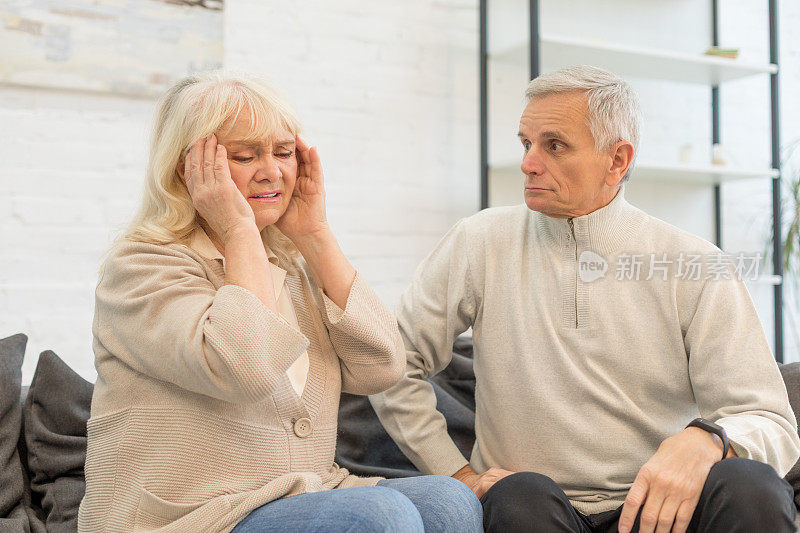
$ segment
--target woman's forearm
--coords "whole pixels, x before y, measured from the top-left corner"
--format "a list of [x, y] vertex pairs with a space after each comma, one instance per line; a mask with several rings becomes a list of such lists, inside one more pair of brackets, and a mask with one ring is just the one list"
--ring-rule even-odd
[[333, 234], [330, 229], [315, 235], [310, 235], [302, 239], [298, 239], [295, 244], [307, 263], [315, 278], [317, 284], [338, 307], [345, 309], [351, 288], [355, 277], [356, 271], [346, 258]]
[[263, 304], [276, 313], [278, 313], [274, 289], [268, 263], [267, 255], [260, 234], [255, 226], [231, 234], [223, 244], [225, 260], [225, 283], [239, 286], [246, 289], [256, 295]]

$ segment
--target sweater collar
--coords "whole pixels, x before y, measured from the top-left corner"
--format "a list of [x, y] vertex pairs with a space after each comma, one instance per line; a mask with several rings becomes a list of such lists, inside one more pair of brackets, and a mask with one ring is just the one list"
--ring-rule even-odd
[[642, 223], [644, 214], [625, 200], [623, 185], [612, 200], [605, 206], [585, 215], [571, 218], [555, 218], [536, 212], [538, 228], [545, 236], [550, 244], [561, 246], [573, 235], [579, 247], [592, 250], [601, 254], [609, 254], [619, 251], [624, 244], [629, 241], [633, 233]]
[[[205, 259], [218, 261], [222, 262], [223, 272], [225, 267], [225, 259], [221, 252], [215, 246], [206, 232], [199, 226], [191, 235], [189, 241], [189, 246]], [[269, 263], [272, 278], [276, 296], [277, 297], [283, 286], [283, 282], [286, 276], [287, 271], [277, 265], [278, 259], [272, 250], [265, 245], [265, 249]]]

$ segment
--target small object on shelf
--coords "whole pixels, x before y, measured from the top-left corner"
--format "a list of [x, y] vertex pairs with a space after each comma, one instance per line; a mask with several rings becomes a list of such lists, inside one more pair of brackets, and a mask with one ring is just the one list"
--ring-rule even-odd
[[712, 165], [726, 165], [727, 163], [725, 156], [725, 153], [721, 144], [715, 143], [712, 148]]
[[684, 164], [688, 164], [692, 163], [693, 159], [692, 155], [693, 153], [693, 148], [692, 144], [688, 143], [681, 146], [679, 152], [679, 159], [680, 163]]
[[713, 46], [708, 48], [705, 52], [706, 55], [736, 59], [739, 53], [739, 48], [725, 48], [717, 46]]

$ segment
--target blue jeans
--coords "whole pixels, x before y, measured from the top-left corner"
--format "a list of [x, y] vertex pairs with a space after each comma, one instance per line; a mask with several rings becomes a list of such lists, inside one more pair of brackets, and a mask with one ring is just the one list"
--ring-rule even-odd
[[323, 533], [332, 532], [459, 532], [469, 533], [482, 532], [482, 508], [478, 499], [466, 485], [452, 478], [441, 476], [422, 476], [409, 478], [381, 480], [376, 487], [361, 487], [337, 489], [304, 494], [273, 501], [254, 510], [233, 529], [231, 533], [285, 533], [298, 531]]

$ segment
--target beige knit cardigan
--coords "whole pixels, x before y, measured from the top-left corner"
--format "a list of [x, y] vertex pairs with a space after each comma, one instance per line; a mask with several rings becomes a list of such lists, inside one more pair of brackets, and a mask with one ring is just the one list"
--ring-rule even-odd
[[[245, 288], [224, 284], [224, 261], [221, 255], [204, 253], [182, 244], [157, 245], [123, 240], [115, 245], [106, 261], [96, 289], [93, 341], [97, 377], [88, 429], [85, 496], [79, 509], [79, 531], [227, 532], [256, 507], [282, 497], [342, 487], [373, 485], [381, 478], [358, 478], [334, 463], [340, 391], [363, 395], [384, 391], [402, 376], [406, 361], [395, 319], [360, 276], [356, 276], [343, 312], [318, 288], [303, 261], [295, 260], [285, 276], [301, 331], [295, 330]], [[308, 381], [301, 397], [296, 394], [285, 371], [306, 350], [310, 360]], [[210, 242], [204, 232], [198, 238], [207, 250]]]

